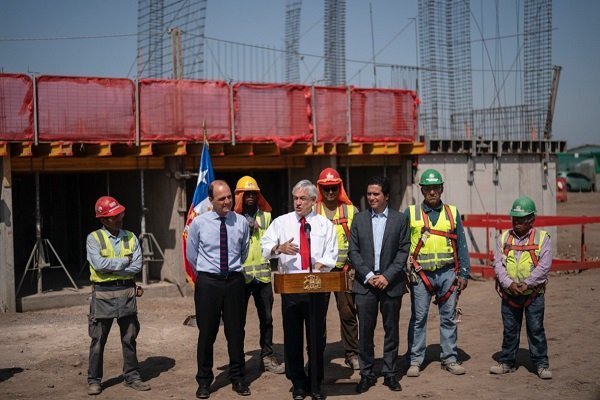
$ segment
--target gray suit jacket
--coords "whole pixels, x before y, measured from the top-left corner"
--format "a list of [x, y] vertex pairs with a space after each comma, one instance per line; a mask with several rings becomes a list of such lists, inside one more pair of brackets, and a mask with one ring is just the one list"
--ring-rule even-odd
[[[388, 280], [389, 284], [385, 290], [390, 297], [399, 297], [405, 292], [405, 268], [410, 248], [409, 230], [405, 215], [388, 207], [388, 215], [383, 239], [379, 265], [381, 274]], [[372, 231], [372, 223], [371, 208], [356, 214], [351, 227], [349, 247], [349, 257], [355, 268], [356, 273], [353, 288], [354, 293], [365, 294], [371, 289], [375, 290], [368, 283], [364, 283], [366, 275], [374, 270], [374, 243]]]

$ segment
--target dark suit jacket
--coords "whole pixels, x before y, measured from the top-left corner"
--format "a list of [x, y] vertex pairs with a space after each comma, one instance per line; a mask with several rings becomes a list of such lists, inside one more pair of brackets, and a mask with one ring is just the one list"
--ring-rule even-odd
[[[405, 215], [388, 207], [388, 215], [383, 238], [379, 265], [381, 274], [388, 280], [389, 284], [385, 290], [391, 298], [403, 295], [405, 288], [405, 268], [410, 248], [409, 230]], [[364, 283], [367, 274], [374, 271], [374, 243], [372, 231], [372, 223], [371, 208], [356, 214], [351, 227], [349, 247], [349, 257], [355, 268], [356, 273], [353, 288], [354, 293], [365, 294], [372, 288], [368, 283]]]

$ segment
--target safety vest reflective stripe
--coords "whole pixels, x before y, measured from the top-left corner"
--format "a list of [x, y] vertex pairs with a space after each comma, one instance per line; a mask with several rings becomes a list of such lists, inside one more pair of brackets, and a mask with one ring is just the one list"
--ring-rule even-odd
[[[135, 242], [135, 237], [132, 232], [126, 231], [127, 236], [121, 240], [121, 246], [118, 253], [114, 249], [106, 231], [102, 229], [98, 229], [91, 234], [98, 242], [100, 246], [100, 252], [103, 258], [121, 258], [126, 257], [132, 254], [132, 249]], [[95, 270], [93, 266], [90, 263], [90, 281], [99, 283], [102, 282], [107, 282], [117, 280], [133, 279], [132, 275], [129, 277], [108, 273], [102, 273]]]
[[[338, 206], [336, 212], [330, 221], [334, 224], [338, 241], [338, 257], [335, 268], [341, 269], [345, 266], [348, 260], [349, 233], [349, 229], [352, 223], [354, 215], [354, 207], [343, 203]], [[316, 212], [321, 215], [327, 217], [323, 203], [318, 203], [316, 207]]]
[[[526, 245], [514, 245], [514, 234], [512, 230], [505, 231], [501, 236], [501, 240], [503, 252], [502, 262], [507, 271], [508, 276], [515, 282], [522, 282], [530, 276], [533, 269], [537, 267], [539, 261], [538, 259], [543, 243], [547, 236], [547, 232], [542, 230], [538, 230], [534, 228], [530, 232]], [[542, 286], [541, 290], [537, 288], [528, 290], [523, 295], [528, 295], [532, 293], [543, 293], [544, 289]], [[514, 295], [503, 287], [502, 290], [510, 295]], [[517, 261], [516, 257], [516, 251], [521, 252]]]
[[444, 205], [444, 211], [440, 213], [438, 220], [434, 226], [430, 228], [430, 223], [429, 219], [422, 209], [420, 205], [409, 205], [411, 236], [411, 253], [415, 262], [419, 264], [424, 270], [435, 270], [446, 267], [449, 264], [454, 263], [457, 270], [457, 255], [454, 248], [455, 246], [456, 235], [454, 231], [456, 225], [454, 220], [457, 214], [456, 207], [448, 205]]
[[411, 239], [411, 250], [412, 267], [418, 274], [429, 293], [435, 297], [434, 304], [440, 305], [448, 300], [457, 287], [455, 279], [445, 294], [438, 296], [430, 280], [425, 272], [438, 270], [449, 265], [449, 261], [453, 261], [455, 274], [458, 274], [458, 260], [456, 248], [456, 226], [455, 219], [457, 214], [456, 207], [445, 204], [444, 208], [432, 230], [429, 218], [419, 205], [409, 206]]
[[270, 263], [262, 255], [262, 251], [260, 246], [260, 242], [271, 221], [271, 213], [258, 210], [255, 216], [258, 226], [254, 231], [250, 237], [250, 241], [248, 255], [243, 265], [243, 271], [246, 283], [248, 283], [255, 279], [266, 284], [271, 281], [271, 272]]
[[260, 265], [244, 266], [243, 270], [246, 280], [250, 280], [254, 279], [254, 278], [261, 281], [267, 277], [270, 281], [271, 275], [270, 263]]

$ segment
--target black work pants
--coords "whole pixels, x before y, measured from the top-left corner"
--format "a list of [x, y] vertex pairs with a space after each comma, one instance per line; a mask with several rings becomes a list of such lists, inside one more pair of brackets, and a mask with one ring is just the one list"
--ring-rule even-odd
[[[310, 319], [314, 318], [316, 325], [317, 380], [320, 384], [324, 377], [324, 363], [323, 356], [325, 345], [324, 331], [325, 327], [325, 305], [326, 293], [315, 293], [316, 309], [316, 315], [310, 315], [310, 294], [282, 294], [282, 308], [284, 335], [284, 356], [286, 377], [293, 382], [294, 387], [310, 388], [310, 377], [304, 372], [304, 338], [303, 331], [305, 328], [308, 347], [308, 354], [311, 355]], [[313, 360], [309, 357], [309, 372], [311, 369]]]
[[246, 304], [244, 308], [244, 322], [246, 319], [247, 307], [250, 297], [253, 297], [259, 320], [259, 325], [260, 337], [259, 342], [261, 350], [261, 358], [272, 355], [273, 353], [273, 323], [272, 310], [274, 301], [272, 285], [271, 282], [266, 283], [255, 280], [245, 285], [246, 300]]
[[229, 378], [233, 382], [243, 379], [245, 374], [244, 341], [244, 326], [245, 282], [242, 273], [231, 273], [225, 278], [212, 274], [199, 272], [195, 286], [195, 291], [194, 295], [197, 325], [199, 330], [197, 349], [197, 357], [198, 371], [196, 376], [197, 384], [210, 385], [215, 377], [212, 370], [213, 364], [213, 346], [218, 332], [221, 319], [223, 320], [229, 358]]

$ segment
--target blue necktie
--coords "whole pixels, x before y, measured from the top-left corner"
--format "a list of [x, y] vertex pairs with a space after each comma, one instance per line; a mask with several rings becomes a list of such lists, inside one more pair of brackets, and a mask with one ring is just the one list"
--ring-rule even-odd
[[228, 250], [227, 235], [227, 231], [225, 222], [226, 218], [224, 217], [219, 217], [221, 222], [220, 227], [220, 273], [223, 275], [227, 275], [229, 271], [228, 262]]

